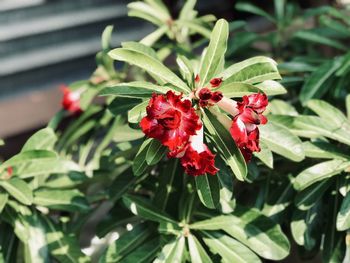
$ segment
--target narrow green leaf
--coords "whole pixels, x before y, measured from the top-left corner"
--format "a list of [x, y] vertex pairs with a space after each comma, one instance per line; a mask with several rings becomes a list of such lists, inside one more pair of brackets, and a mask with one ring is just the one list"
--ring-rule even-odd
[[156, 164], [164, 157], [166, 152], [167, 152], [167, 148], [161, 144], [158, 140], [154, 139], [153, 139], [150, 144], [147, 151], [146, 156], [146, 160], [147, 164], [151, 166]]
[[226, 51], [227, 46], [228, 32], [228, 24], [226, 20], [220, 18], [216, 23], [212, 32], [209, 45], [203, 59], [201, 67], [199, 73], [200, 81], [199, 86], [203, 86], [207, 84], [214, 76], [217, 71], [219, 63]]
[[318, 115], [326, 122], [335, 129], [335, 128], [339, 128], [346, 124], [350, 127], [350, 124], [348, 120], [344, 114], [338, 109], [330, 104], [326, 102], [321, 100], [317, 100], [313, 99], [314, 100], [311, 100], [306, 103], [306, 107], [310, 108], [313, 111]]
[[158, 77], [170, 83], [176, 87], [178, 91], [188, 93], [190, 90], [188, 86], [174, 73], [162, 64], [159, 60], [154, 58], [147, 54], [137, 51], [124, 48], [118, 48], [109, 52], [109, 54], [113, 59], [126, 62], [137, 66]]
[[193, 84], [194, 78], [194, 72], [191, 63], [185, 56], [179, 55], [176, 59], [176, 61], [178, 65], [183, 78], [187, 81], [187, 83], [189, 86], [190, 88]]
[[342, 43], [332, 39], [326, 37], [309, 30], [298, 30], [294, 35], [295, 38], [297, 38], [315, 43], [329, 46], [345, 51], [347, 50], [347, 47], [342, 44]]
[[20, 202], [26, 205], [31, 205], [33, 202], [33, 195], [32, 191], [26, 182], [16, 177], [14, 177], [9, 180], [1, 180], [0, 182], [0, 186], [1, 186], [14, 198]]
[[305, 82], [303, 86], [299, 95], [300, 100], [305, 103], [307, 101], [313, 98], [319, 98], [325, 93], [327, 86], [323, 84], [331, 77], [340, 66], [341, 65], [339, 60], [332, 60], [324, 63], [315, 71], [310, 75], [310, 76]]
[[128, 122], [131, 123], [139, 123], [141, 120], [146, 114], [146, 108], [149, 103], [149, 100], [147, 100], [135, 106], [130, 110], [128, 112]]
[[330, 143], [329, 142], [317, 141], [313, 142], [308, 141], [304, 142], [303, 141], [303, 146], [305, 154], [308, 157], [315, 158], [330, 159], [334, 159], [349, 160], [349, 156], [345, 154], [345, 152], [337, 146]]
[[89, 258], [84, 254], [82, 252], [79, 246], [78, 240], [73, 236], [63, 232], [58, 225], [50, 221], [47, 217], [43, 217], [46, 229], [46, 237], [50, 254], [60, 262], [63, 263], [86, 263], [91, 262]]
[[333, 181], [329, 180], [325, 180], [318, 183], [316, 183], [308, 187], [297, 194], [294, 201], [296, 206], [301, 210], [307, 210], [314, 206], [317, 201], [321, 199], [325, 191], [329, 188]]
[[201, 263], [205, 262], [208, 263], [212, 263], [212, 261], [207, 253], [195, 236], [191, 234], [190, 233], [187, 237], [188, 244], [191, 261], [193, 263]]
[[85, 212], [89, 210], [89, 205], [86, 199], [83, 194], [79, 191], [75, 189], [69, 190], [43, 189], [39, 189], [34, 192], [34, 199], [33, 203], [37, 205], [46, 207], [51, 209], [76, 212], [77, 211]]
[[349, 93], [346, 97], [346, 110], [348, 119], [350, 120], [350, 95]]
[[245, 161], [241, 153], [235, 144], [230, 134], [216, 118], [211, 112], [205, 111], [204, 117], [203, 121], [205, 126], [208, 130], [214, 142], [218, 148], [228, 166], [230, 167], [237, 179], [242, 181], [246, 178], [247, 174], [247, 169]]
[[148, 139], [144, 141], [140, 147], [138, 152], [135, 157], [134, 161], [132, 165], [132, 169], [135, 176], [139, 176], [143, 174], [146, 170], [148, 167], [148, 165], [146, 159], [147, 153], [152, 141], [152, 139]]
[[8, 200], [8, 194], [3, 192], [0, 192], [0, 215], [5, 206]]
[[108, 108], [112, 114], [116, 116], [121, 114], [125, 114], [126, 112], [142, 102], [140, 99], [130, 98], [125, 97], [121, 98], [117, 97], [108, 105]]
[[218, 205], [220, 197], [219, 190], [219, 185], [218, 178], [214, 175], [210, 175], [206, 174], [204, 175], [196, 176], [195, 179], [197, 191], [199, 197], [202, 203], [207, 207], [211, 209], [214, 209]]
[[290, 246], [287, 238], [281, 230], [280, 226], [257, 210], [255, 209], [250, 209], [239, 206], [237, 206], [232, 214], [228, 215], [220, 216], [194, 223], [190, 225], [190, 229], [197, 229], [212, 230], [221, 229], [229, 234], [236, 239], [247, 246], [261, 257], [273, 260], [279, 260], [284, 258], [289, 254]]
[[156, 263], [167, 263], [178, 262], [182, 262], [185, 246], [185, 240], [184, 236], [179, 236], [179, 237], [171, 241], [164, 246], [161, 252], [158, 256], [153, 262]]
[[172, 88], [165, 88], [148, 82], [138, 81], [133, 81], [135, 82], [124, 83], [120, 83], [103, 89], [100, 93], [101, 96], [117, 96], [121, 97], [140, 98], [147, 98], [151, 97], [154, 92], [158, 93], [163, 94], [168, 90]]
[[262, 142], [260, 142], [260, 152], [255, 152], [254, 155], [256, 157], [259, 159], [266, 165], [270, 168], [273, 169], [273, 155], [271, 150]]
[[140, 40], [140, 43], [147, 46], [152, 46], [167, 32], [168, 28], [166, 25], [164, 25], [160, 27]]
[[121, 260], [127, 255], [141, 245], [146, 242], [147, 238], [148, 240], [152, 234], [151, 229], [147, 227], [143, 224], [138, 224], [130, 231], [125, 232], [121, 237], [108, 246], [108, 247], [101, 257], [99, 261], [101, 263], [123, 262]]
[[257, 263], [261, 262], [259, 258], [248, 248], [242, 244], [238, 241], [230, 237], [219, 232], [212, 232], [214, 231], [209, 232], [203, 231], [204, 236], [203, 240], [213, 253], [218, 253], [222, 258], [222, 262], [227, 263], [231, 262], [244, 263]]
[[298, 174], [293, 183], [295, 189], [299, 191], [305, 189], [309, 186], [315, 183], [329, 178], [340, 173], [345, 169], [350, 166], [350, 162], [345, 162], [341, 160], [329, 160], [331, 161], [326, 161], [315, 165], [308, 168]]
[[156, 207], [146, 200], [144, 198], [127, 195], [123, 195], [123, 202], [126, 207], [134, 214], [147, 219], [158, 222], [168, 222], [176, 224], [178, 223]]
[[262, 82], [255, 85], [258, 88], [263, 91], [266, 95], [271, 96], [286, 94], [287, 92], [286, 88], [281, 84], [279, 82], [272, 80], [266, 80]]
[[343, 200], [339, 211], [337, 215], [337, 219], [336, 226], [338, 231], [344, 231], [348, 229], [350, 229], [350, 191], [349, 191]]
[[244, 95], [248, 95], [256, 93], [262, 92], [260, 89], [250, 84], [245, 83], [241, 82], [230, 82], [226, 84], [224, 83], [216, 90], [218, 90], [222, 92], [224, 96], [231, 98], [238, 97], [243, 97]]
[[104, 51], [108, 51], [110, 49], [110, 45], [113, 31], [114, 27], [113, 25], [107, 25], [102, 34], [101, 40], [101, 44], [102, 48]]
[[57, 139], [57, 138], [52, 128], [47, 127], [38, 131], [27, 140], [21, 151], [22, 152], [28, 151], [31, 150], [52, 150], [55, 143], [56, 143]]
[[275, 124], [273, 121], [269, 121], [266, 125], [263, 125], [259, 127], [260, 132], [261, 140], [270, 150], [287, 158], [293, 161], [299, 162], [305, 158], [301, 140], [285, 127], [279, 124]]
[[129, 263], [136, 263], [134, 262], [141, 263], [147, 263], [154, 259], [157, 252], [160, 246], [159, 241], [159, 237], [156, 237], [144, 243], [139, 246], [129, 254], [122, 259], [122, 262]]
[[265, 18], [274, 23], [276, 22], [275, 18], [273, 17], [269, 14], [260, 8], [252, 4], [246, 2], [236, 3], [235, 7], [237, 10], [242, 11], [248, 12], [256, 15], [265, 17]]
[[261, 56], [257, 56], [232, 65], [218, 76], [223, 78], [223, 85], [232, 82], [242, 82], [246, 83], [251, 84], [259, 83], [267, 80], [282, 79], [278, 71], [276, 62], [270, 58]]
[[322, 220], [323, 216], [322, 212], [322, 207], [320, 201], [318, 203], [308, 210], [307, 211], [303, 211], [296, 209], [294, 210], [291, 221], [291, 229], [292, 235], [295, 241], [298, 245], [303, 246], [308, 250], [312, 250], [316, 245], [320, 243], [323, 232], [319, 230], [322, 226], [323, 221]]

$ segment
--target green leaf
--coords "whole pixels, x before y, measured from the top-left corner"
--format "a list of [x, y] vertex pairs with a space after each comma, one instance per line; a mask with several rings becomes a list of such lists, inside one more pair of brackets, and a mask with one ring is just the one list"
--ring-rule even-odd
[[318, 98], [322, 96], [325, 92], [327, 87], [325, 83], [335, 72], [340, 66], [341, 65], [339, 60], [332, 60], [324, 63], [315, 71], [310, 75], [310, 76], [305, 82], [303, 86], [299, 95], [300, 101], [305, 102], [313, 98]]
[[291, 229], [292, 235], [295, 241], [298, 245], [303, 246], [308, 250], [312, 250], [320, 241], [322, 235], [322, 231], [320, 231], [323, 222], [322, 219], [323, 216], [320, 201], [314, 206], [307, 211], [303, 211], [296, 209], [294, 210], [291, 221]]
[[147, 263], [154, 259], [155, 256], [160, 246], [159, 241], [159, 237], [157, 237], [150, 240], [149, 240], [139, 246], [129, 254], [122, 259], [122, 263], [136, 263], [134, 262], [141, 263]]
[[345, 169], [350, 166], [350, 162], [345, 162], [341, 160], [329, 160], [331, 161], [326, 161], [315, 165], [308, 168], [298, 174], [293, 183], [294, 188], [299, 191], [305, 189], [309, 186], [315, 183], [329, 178], [340, 173]]
[[325, 192], [329, 188], [333, 181], [329, 180], [325, 180], [318, 183], [312, 185], [303, 190], [297, 194], [294, 201], [296, 206], [301, 210], [307, 210], [314, 206], [317, 201], [320, 200]]
[[14, 177], [9, 180], [1, 180], [0, 182], [0, 186], [4, 188], [11, 196], [20, 202], [26, 205], [31, 205], [33, 202], [33, 195], [32, 191], [26, 182], [16, 177]]
[[273, 17], [269, 14], [260, 8], [252, 4], [244, 2], [245, 3], [241, 2], [243, 3], [237, 3], [235, 6], [236, 9], [240, 11], [244, 11], [247, 12], [260, 16], [264, 17], [273, 23], [277, 22], [276, 21], [274, 17]]
[[261, 262], [259, 258], [249, 249], [245, 246], [236, 240], [230, 237], [219, 232], [209, 232], [203, 231], [204, 237], [203, 239], [205, 243], [210, 249], [214, 253], [218, 253], [222, 258], [222, 262], [227, 263], [233, 262], [242, 263], [257, 263]]
[[185, 237], [183, 236], [179, 236], [178, 238], [171, 241], [164, 246], [161, 252], [158, 256], [153, 262], [156, 263], [165, 263], [182, 262], [185, 248]]
[[314, 133], [314, 134], [318, 135], [318, 137], [324, 136], [343, 143], [350, 145], [350, 135], [348, 131], [342, 127], [340, 128], [333, 129], [333, 127], [328, 125], [320, 117], [316, 116], [297, 116], [294, 120], [293, 125], [300, 130], [304, 132]]
[[306, 107], [310, 108], [313, 111], [318, 115], [326, 122], [335, 129], [335, 128], [339, 128], [346, 124], [346, 122], [349, 126], [350, 124], [348, 120], [344, 114], [338, 109], [330, 104], [324, 101], [320, 100], [314, 100], [311, 100], [306, 103]]
[[212, 261], [207, 253], [195, 236], [191, 234], [190, 233], [187, 237], [188, 244], [191, 261], [193, 263], [201, 263], [205, 262], [208, 263], [212, 263]]
[[219, 190], [219, 183], [218, 179], [216, 175], [210, 175], [206, 174], [204, 175], [197, 176], [196, 175], [195, 180], [197, 191], [199, 198], [203, 204], [207, 207], [211, 209], [214, 209], [218, 205], [220, 197]]
[[232, 65], [218, 76], [223, 78], [223, 85], [232, 82], [242, 82], [246, 83], [251, 84], [259, 83], [267, 80], [282, 79], [278, 71], [276, 62], [270, 58], [261, 56], [257, 56]]
[[103, 50], [106, 51], [110, 49], [110, 46], [112, 34], [114, 26], [112, 25], [107, 25], [102, 34], [101, 41], [101, 45]]
[[211, 31], [201, 23], [196, 21], [197, 20], [177, 20], [176, 23], [179, 27], [186, 28], [190, 29], [193, 32], [197, 33], [201, 35], [205, 38], [210, 38], [211, 36]]
[[179, 55], [176, 59], [177, 65], [179, 66], [180, 72], [182, 76], [187, 82], [187, 83], [190, 87], [193, 85], [194, 77], [193, 67], [192, 67], [191, 63], [185, 56]]
[[47, 244], [51, 255], [55, 258], [61, 263], [87, 263], [91, 261], [80, 249], [79, 244], [77, 238], [73, 236], [63, 232], [58, 225], [50, 221], [47, 217], [43, 217], [46, 229], [46, 237], [48, 244]]
[[207, 84], [214, 76], [217, 71], [219, 64], [225, 53], [227, 48], [228, 30], [228, 24], [226, 20], [220, 18], [216, 23], [212, 32], [209, 45], [205, 53], [201, 66], [199, 73], [200, 81], [199, 86], [201, 87]]
[[145, 53], [125, 48], [118, 48], [109, 52], [109, 54], [113, 59], [126, 62], [137, 66], [158, 77], [175, 86], [178, 91], [187, 93], [191, 90], [189, 88], [179, 77], [166, 67], [157, 59]]
[[261, 257], [273, 260], [281, 260], [289, 254], [290, 246], [287, 238], [281, 230], [280, 226], [257, 210], [258, 209], [250, 209], [239, 206], [238, 205], [232, 214], [214, 217], [210, 219], [201, 221], [190, 225], [190, 229], [211, 230], [221, 229], [229, 234], [236, 239], [247, 246]]
[[122, 262], [121, 260], [128, 254], [136, 249], [142, 244], [145, 243], [147, 239], [149, 239], [152, 234], [152, 230], [143, 224], [138, 224], [130, 231], [125, 232], [121, 237], [108, 246], [108, 247], [98, 262], [103, 263]]
[[222, 92], [224, 96], [231, 98], [238, 97], [243, 97], [244, 95], [248, 95], [261, 92], [261, 90], [253, 85], [241, 82], [232, 82], [225, 84], [224, 82], [217, 90]]
[[147, 219], [158, 222], [168, 222], [176, 224], [178, 223], [160, 210], [145, 199], [140, 197], [132, 196], [128, 195], [124, 195], [122, 199], [125, 206], [134, 214], [144, 218]]
[[235, 143], [230, 134], [217, 119], [210, 111], [205, 111], [203, 120], [205, 126], [208, 130], [210, 134], [212, 139], [225, 161], [228, 166], [230, 167], [237, 179], [242, 181], [246, 178], [247, 174], [247, 169], [245, 161], [241, 153], [235, 144]]
[[139, 176], [143, 174], [146, 170], [148, 167], [148, 165], [146, 159], [147, 153], [150, 146], [152, 142], [152, 139], [148, 139], [144, 141], [140, 147], [138, 152], [135, 157], [134, 161], [132, 165], [132, 169], [135, 176]]
[[34, 192], [34, 199], [33, 203], [37, 205], [46, 207], [51, 209], [76, 212], [77, 211], [83, 212], [90, 209], [89, 205], [86, 199], [82, 193], [76, 189], [68, 190], [43, 189], [39, 189]]
[[22, 152], [28, 151], [31, 150], [52, 150], [55, 143], [56, 143], [57, 139], [57, 138], [52, 128], [47, 127], [38, 131], [27, 140], [21, 151]]
[[303, 141], [303, 146], [305, 154], [308, 157], [315, 158], [334, 159], [349, 160], [349, 156], [345, 154], [343, 150], [342, 150], [338, 147], [337, 146], [327, 142], [319, 141], [312, 142], [308, 141], [304, 142]]
[[[164, 23], [169, 19], [171, 19], [171, 18], [166, 10], [167, 9], [161, 9], [157, 6], [146, 3], [139, 1], [138, 2], [134, 2], [130, 3], [127, 5], [129, 9], [131, 9], [128, 13], [129, 16], [136, 16], [147, 20], [157, 25], [160, 25]], [[146, 19], [144, 16], [136, 15], [140, 13], [145, 14], [148, 19]]]
[[113, 100], [108, 106], [108, 108], [112, 114], [116, 116], [121, 114], [125, 114], [126, 112], [142, 102], [140, 99], [130, 98], [125, 97], [121, 98], [118, 97], [114, 99]]
[[103, 89], [100, 93], [101, 96], [117, 96], [121, 97], [140, 98], [147, 98], [151, 97], [154, 92], [158, 93], [163, 94], [168, 90], [172, 88], [169, 88], [165, 89], [165, 87], [158, 86], [154, 84], [148, 82], [138, 81], [133, 81], [135, 82], [124, 83], [120, 83]]
[[273, 169], [273, 155], [271, 150], [262, 142], [260, 142], [260, 152], [254, 152], [254, 156], [261, 160], [262, 162], [270, 168]]
[[270, 121], [265, 125], [259, 126], [260, 134], [261, 141], [272, 151], [285, 157], [293, 161], [299, 162], [305, 158], [301, 140], [296, 136], [288, 129], [282, 125], [276, 124], [272, 121]]
[[153, 139], [150, 144], [147, 151], [146, 156], [146, 161], [149, 166], [154, 165], [158, 163], [164, 156], [167, 151], [167, 148], [161, 144], [158, 140], [154, 139]]
[[8, 200], [8, 194], [3, 192], [0, 192], [0, 215], [5, 206]]
[[287, 92], [286, 88], [281, 84], [279, 82], [272, 80], [266, 80], [262, 82], [255, 85], [257, 87], [261, 90], [267, 95], [269, 96], [273, 96], [277, 95], [286, 94]]
[[57, 159], [57, 155], [55, 152], [44, 150], [30, 150], [32, 151], [28, 151], [22, 152], [14, 156], [3, 163], [1, 164], [0, 173], [5, 170], [5, 168], [12, 166], [21, 165], [22, 165], [39, 160], [46, 159]]
[[141, 120], [146, 114], [146, 108], [149, 103], [149, 100], [147, 100], [135, 106], [130, 110], [128, 112], [128, 122], [131, 123], [139, 123]]
[[348, 229], [350, 229], [350, 191], [349, 191], [343, 200], [339, 211], [337, 215], [337, 219], [336, 226], [338, 231], [344, 231]]
[[350, 94], [346, 96], [346, 110], [348, 119], [350, 119]]
[[167, 32], [168, 28], [166, 25], [164, 25], [160, 27], [140, 40], [140, 43], [147, 46], [152, 46]]
[[347, 47], [342, 44], [342, 43], [332, 39], [328, 38], [317, 33], [309, 30], [298, 30], [294, 35], [295, 38], [297, 38], [311, 42], [318, 44], [326, 45], [329, 46], [345, 51], [347, 50]]

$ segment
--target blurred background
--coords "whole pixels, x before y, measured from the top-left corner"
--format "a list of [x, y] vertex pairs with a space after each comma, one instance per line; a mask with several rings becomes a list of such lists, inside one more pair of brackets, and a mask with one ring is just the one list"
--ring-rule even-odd
[[[59, 88], [59, 84], [68, 84], [74, 81], [88, 78], [95, 68], [95, 53], [100, 50], [100, 36], [104, 27], [110, 24], [115, 25], [113, 40], [113, 45], [117, 46], [122, 41], [140, 39], [153, 29], [152, 25], [135, 18], [127, 18], [127, 0], [0, 0], [0, 138], [6, 139], [6, 146], [1, 148], [0, 155], [6, 157], [12, 155], [32, 131], [44, 125], [60, 107], [61, 94]], [[246, 13], [239, 13], [233, 8], [237, 1], [231, 0], [199, 0], [197, 6], [200, 13], [211, 13], [230, 20], [237, 19], [247, 20], [256, 31], [265, 31], [269, 26]], [[335, 1], [315, 0], [299, 0], [301, 8], [306, 8], [330, 3]], [[166, 0], [167, 4], [175, 16], [184, 1]], [[273, 1], [251, 1], [267, 11], [272, 10]]]

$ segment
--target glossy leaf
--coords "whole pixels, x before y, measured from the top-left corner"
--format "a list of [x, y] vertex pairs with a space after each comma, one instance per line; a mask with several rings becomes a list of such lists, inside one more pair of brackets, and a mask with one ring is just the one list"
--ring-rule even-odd
[[241, 153], [235, 144], [230, 134], [216, 118], [210, 111], [206, 111], [204, 115], [204, 119], [203, 119], [205, 127], [207, 128], [214, 142], [218, 148], [228, 166], [230, 167], [237, 179], [242, 181], [246, 178], [247, 174], [247, 169], [245, 161]]
[[166, 152], [167, 152], [167, 148], [161, 144], [158, 140], [154, 139], [153, 139], [150, 144], [147, 151], [146, 156], [146, 160], [147, 164], [151, 166], [156, 164], [164, 157]]
[[1, 180], [0, 182], [0, 186], [4, 188], [11, 196], [20, 202], [26, 205], [31, 205], [33, 201], [33, 195], [32, 191], [26, 182], [16, 177], [14, 177], [9, 180]]
[[140, 147], [138, 152], [135, 157], [134, 161], [132, 165], [132, 169], [135, 176], [139, 176], [143, 174], [146, 170], [148, 167], [148, 165], [146, 159], [147, 153], [150, 146], [152, 142], [152, 139], [148, 139], [144, 141]]
[[84, 196], [80, 191], [76, 190], [66, 190], [44, 189], [39, 189], [34, 192], [34, 199], [33, 203], [37, 205], [46, 207], [52, 209], [67, 211], [73, 211], [71, 212], [79, 211], [83, 212], [89, 210], [89, 206]]
[[187, 237], [188, 244], [191, 261], [193, 263], [201, 263], [203, 262], [212, 263], [212, 261], [207, 253], [203, 247], [194, 235], [190, 234]]
[[214, 175], [207, 174], [203, 175], [200, 175], [195, 177], [195, 179], [197, 191], [199, 198], [203, 204], [207, 207], [211, 209], [214, 209], [218, 205], [220, 197], [219, 192], [219, 185], [218, 178]]
[[162, 263], [181, 262], [182, 260], [185, 247], [185, 237], [183, 236], [179, 236], [178, 238], [174, 239], [165, 245], [162, 250], [158, 256], [153, 262], [156, 263]]
[[223, 85], [232, 82], [242, 82], [252, 84], [263, 82], [267, 80], [282, 79], [278, 71], [276, 62], [270, 58], [261, 56], [257, 56], [232, 65], [218, 75], [223, 78]]
[[8, 200], [8, 194], [4, 192], [0, 192], [0, 215], [3, 210]]
[[228, 236], [218, 232], [203, 232], [204, 236], [203, 240], [213, 253], [218, 253], [222, 258], [222, 262], [229, 263], [229, 262], [246, 263], [257, 263], [261, 262], [259, 258], [248, 248], [242, 244], [238, 241]]
[[154, 92], [157, 93], [163, 94], [163, 93], [172, 88], [169, 88], [165, 89], [165, 88], [148, 82], [138, 81], [133, 81], [135, 82], [124, 83], [120, 83], [106, 88], [101, 91], [100, 94], [102, 96], [117, 96], [121, 97], [142, 98], [150, 98]]
[[124, 195], [122, 199], [125, 206], [134, 214], [147, 219], [158, 222], [168, 222], [172, 223], [177, 224], [177, 222], [161, 211], [159, 209], [143, 198], [134, 196], [126, 195]]
[[185, 83], [175, 74], [162, 64], [159, 60], [152, 57], [145, 53], [137, 51], [124, 48], [118, 48], [109, 52], [109, 54], [113, 59], [126, 62], [135, 65], [164, 80], [172, 84], [179, 89], [177, 90], [188, 93], [189, 89]]
[[349, 161], [348, 163], [341, 160], [329, 160], [331, 161], [326, 161], [315, 165], [308, 168], [298, 174], [293, 183], [295, 189], [299, 191], [305, 189], [309, 186], [315, 183], [329, 178], [340, 173], [350, 165]]
[[299, 162], [304, 159], [304, 153], [301, 140], [287, 129], [283, 126], [275, 123], [270, 121], [265, 125], [259, 127], [260, 132], [261, 140], [270, 150], [287, 158], [293, 161]]
[[320, 199], [321, 199], [324, 193], [330, 186], [332, 182], [331, 180], [325, 180], [318, 183], [316, 183], [308, 187], [297, 194], [295, 198], [295, 204], [297, 208], [304, 211], [309, 209]]
[[130, 110], [128, 112], [128, 122], [133, 123], [139, 123], [141, 120], [146, 114], [146, 108], [149, 103], [149, 100], [147, 100], [135, 106]]
[[344, 230], [350, 229], [350, 192], [348, 192], [346, 196], [345, 196], [343, 200], [339, 211], [337, 215], [337, 219], [336, 226], [338, 231], [346, 231]]
[[54, 145], [56, 142], [57, 138], [54, 132], [51, 128], [48, 127], [40, 130], [30, 137], [22, 148], [21, 152], [23, 152], [31, 150], [52, 150]]
[[207, 84], [214, 76], [217, 71], [220, 61], [224, 55], [226, 51], [227, 46], [228, 30], [228, 24], [226, 20], [220, 18], [216, 23], [211, 35], [209, 45], [205, 53], [201, 66], [199, 73], [200, 81], [199, 86], [203, 86]]

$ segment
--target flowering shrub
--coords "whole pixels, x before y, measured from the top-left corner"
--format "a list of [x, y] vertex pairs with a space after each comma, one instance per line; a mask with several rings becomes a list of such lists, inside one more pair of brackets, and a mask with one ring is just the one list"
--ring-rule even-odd
[[[77, 82], [63, 87], [62, 111], [58, 112], [45, 128], [32, 135], [18, 154], [0, 164], [0, 260], [13, 263], [23, 259], [27, 262], [254, 262], [280, 261], [290, 255], [292, 242], [298, 244], [301, 258], [312, 257], [322, 249], [323, 262], [347, 262], [349, 248], [347, 231], [350, 227], [349, 155], [346, 148], [350, 145], [350, 118], [324, 100], [308, 99], [295, 107], [286, 100], [278, 99], [274, 96], [286, 94], [276, 62], [267, 56], [257, 56], [237, 62], [227, 59], [234, 53], [227, 44], [231, 41], [229, 22], [210, 15], [199, 17], [194, 9], [195, 1], [187, 0], [177, 19], [172, 18], [162, 1], [146, 0], [129, 4], [130, 15], [145, 19], [156, 25], [157, 29], [138, 42], [123, 42], [119, 48], [112, 49], [109, 45], [113, 27], [107, 27], [102, 36], [102, 51], [96, 55], [97, 68], [89, 80]], [[241, 4], [240, 8], [246, 10], [260, 10]], [[94, 103], [94, 97], [104, 98], [103, 103]], [[350, 100], [348, 95], [345, 108], [350, 112]], [[197, 33], [203, 37], [195, 40], [190, 37]]]

